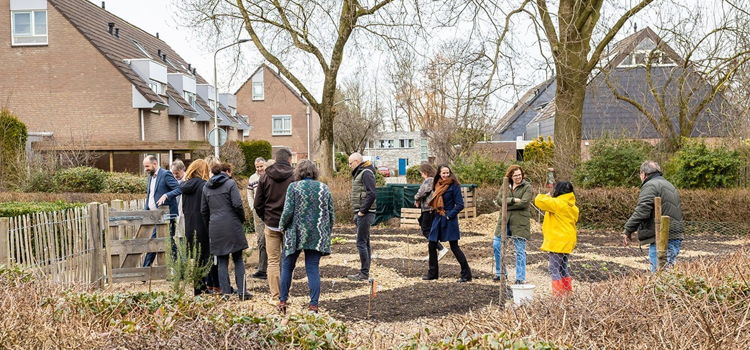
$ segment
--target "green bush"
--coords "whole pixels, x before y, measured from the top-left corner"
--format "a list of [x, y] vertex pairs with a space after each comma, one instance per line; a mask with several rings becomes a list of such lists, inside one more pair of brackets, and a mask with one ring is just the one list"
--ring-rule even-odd
[[337, 152], [334, 157], [336, 169], [336, 176], [350, 176], [351, 170], [348, 164], [348, 157], [345, 153]]
[[261, 157], [265, 159], [272, 159], [272, 146], [269, 141], [261, 140], [249, 140], [251, 141], [237, 142], [244, 155], [246, 169], [244, 174], [248, 176], [256, 172], [254, 162], [256, 158]]
[[704, 142], [687, 142], [668, 163], [665, 168], [665, 175], [672, 181], [675, 186], [682, 188], [724, 188], [733, 187], [737, 185], [741, 167], [743, 166], [740, 154], [736, 151], [723, 147], [709, 148]]
[[54, 202], [0, 202], [0, 217], [12, 217], [38, 212], [46, 212], [63, 210], [82, 206], [85, 204], [79, 203], [71, 203], [60, 201]]
[[462, 184], [493, 185], [497, 185], [502, 183], [502, 179], [507, 169], [507, 165], [501, 162], [499, 162], [480, 154], [475, 154], [465, 158], [460, 158], [455, 161], [452, 169]]
[[530, 162], [534, 162], [546, 164], [551, 164], [553, 158], [554, 150], [554, 144], [550, 137], [545, 141], [543, 137], [540, 136], [525, 146], [524, 151], [524, 161]]
[[17, 118], [6, 108], [1, 108], [0, 114], [0, 191], [21, 180], [19, 175], [22, 171], [23, 165], [23, 160], [25, 157], [25, 146], [27, 139], [27, 129], [24, 123]]
[[144, 177], [135, 175], [128, 173], [120, 173], [115, 172], [111, 173], [107, 173], [102, 186], [102, 192], [107, 193], [146, 193], [146, 181]]
[[650, 144], [640, 141], [603, 138], [593, 144], [590, 151], [592, 158], [577, 168], [574, 175], [576, 184], [585, 188], [602, 187], [639, 186], [640, 182], [638, 175], [641, 163], [647, 159], [653, 148]]
[[92, 193], [101, 191], [103, 187], [107, 174], [102, 170], [90, 167], [76, 167], [58, 171], [54, 176], [54, 180], [55, 190], [58, 192], [87, 192]]
[[53, 175], [45, 171], [36, 169], [31, 169], [27, 177], [25, 182], [21, 188], [22, 192], [54, 192], [55, 188]]
[[413, 165], [415, 166], [408, 167], [406, 173], [406, 177], [408, 182], [411, 183], [421, 183], [422, 179], [420, 171], [420, 165]]

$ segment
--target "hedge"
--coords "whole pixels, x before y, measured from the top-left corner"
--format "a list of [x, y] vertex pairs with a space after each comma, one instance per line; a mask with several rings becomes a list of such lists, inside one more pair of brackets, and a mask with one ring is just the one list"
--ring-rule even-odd
[[104, 180], [102, 188], [102, 192], [109, 193], [137, 193], [146, 194], [146, 178], [143, 176], [134, 175], [129, 173], [108, 173]]
[[251, 140], [249, 141], [239, 142], [238, 144], [244, 154], [245, 160], [246, 175], [252, 175], [255, 171], [255, 166], [254, 162], [256, 158], [261, 157], [268, 159], [272, 159], [272, 146], [269, 141], [261, 140]]
[[7, 182], [13, 183], [14, 178], [18, 176], [19, 171], [21, 171], [22, 160], [25, 154], [24, 148], [27, 140], [27, 126], [15, 116], [7, 108], [0, 108], [0, 191], [5, 187]]
[[0, 217], [12, 217], [38, 212], [45, 212], [63, 210], [83, 206], [83, 203], [69, 203], [61, 201], [57, 201], [53, 202], [4, 202], [0, 203]]
[[54, 174], [53, 179], [56, 192], [88, 192], [92, 193], [101, 192], [103, 187], [104, 182], [107, 177], [107, 173], [100, 169], [89, 167], [75, 167], [61, 170]]

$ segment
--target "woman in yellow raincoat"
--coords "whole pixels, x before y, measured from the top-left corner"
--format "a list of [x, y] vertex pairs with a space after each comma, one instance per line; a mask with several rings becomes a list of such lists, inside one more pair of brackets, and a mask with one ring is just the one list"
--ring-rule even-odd
[[543, 243], [540, 249], [549, 252], [549, 270], [551, 275], [553, 295], [562, 296], [572, 291], [572, 282], [568, 265], [568, 259], [576, 244], [576, 226], [579, 216], [579, 210], [577, 206], [572, 184], [569, 182], [563, 181], [556, 184], [551, 194], [537, 194], [534, 203], [538, 208], [546, 212], [542, 228], [543, 238]]

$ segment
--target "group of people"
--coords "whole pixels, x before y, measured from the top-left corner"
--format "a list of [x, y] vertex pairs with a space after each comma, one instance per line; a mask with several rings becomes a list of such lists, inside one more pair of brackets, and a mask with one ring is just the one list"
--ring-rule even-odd
[[[314, 162], [305, 159], [292, 168], [290, 150], [278, 149], [271, 160], [257, 158], [254, 163], [256, 171], [248, 180], [247, 200], [253, 214], [258, 250], [258, 267], [250, 277], [267, 280], [271, 296], [270, 302], [285, 314], [294, 269], [299, 256], [304, 252], [310, 299], [308, 310], [317, 313], [320, 294], [320, 258], [331, 253], [331, 238], [335, 214], [332, 196], [328, 186], [318, 180], [319, 172]], [[240, 300], [248, 300], [252, 295], [246, 290], [243, 251], [249, 247], [244, 232], [245, 213], [239, 187], [232, 177], [232, 166], [212, 158], [194, 160], [186, 169], [180, 160], [173, 163], [171, 172], [159, 168], [157, 158], [149, 156], [144, 159], [144, 168], [148, 174], [146, 208], [152, 210], [167, 204], [173, 217], [184, 217], [185, 234], [189, 244], [196, 243], [200, 252], [199, 263], [211, 265], [211, 269], [195, 289], [195, 293], [237, 294]], [[540, 250], [548, 252], [553, 295], [565, 295], [573, 290], [568, 258], [576, 246], [579, 213], [572, 183], [563, 180], [546, 186], [547, 192], [534, 195], [531, 184], [521, 166], [513, 165], [506, 170], [509, 186], [505, 196], [507, 215], [506, 228], [499, 219], [492, 246], [495, 260], [493, 280], [500, 281], [505, 274], [501, 253], [504, 240], [512, 242], [515, 252], [515, 284], [526, 284], [526, 243], [531, 237], [531, 204], [545, 212], [542, 228], [543, 240]], [[423, 181], [414, 199], [415, 206], [421, 208], [419, 220], [421, 232], [427, 240], [428, 264], [423, 280], [436, 280], [440, 277], [438, 261], [450, 250], [461, 267], [458, 283], [472, 281], [471, 269], [459, 243], [461, 236], [458, 217], [464, 206], [460, 183], [449, 165], [433, 166], [425, 162], [419, 167]], [[654, 224], [654, 197], [662, 197], [663, 214], [672, 217], [668, 249], [668, 264], [673, 265], [680, 250], [684, 231], [678, 191], [662, 176], [658, 163], [647, 161], [640, 168], [642, 185], [637, 207], [625, 225], [622, 244], [629, 244], [632, 234], [637, 231], [640, 244], [650, 244], [649, 255], [652, 271], [656, 271], [656, 254]], [[355, 281], [369, 281], [372, 256], [369, 228], [374, 224], [376, 212], [375, 167], [358, 152], [349, 157], [352, 179], [351, 204], [357, 234], [356, 245], [360, 260], [360, 271], [346, 278]], [[229, 260], [233, 261], [236, 290], [231, 287], [229, 277]], [[503, 193], [502, 189], [494, 203], [502, 207]], [[144, 261], [144, 267], [154, 262], [151, 252]], [[174, 219], [170, 224], [170, 234], [174, 236]], [[449, 249], [442, 245], [448, 241]]]

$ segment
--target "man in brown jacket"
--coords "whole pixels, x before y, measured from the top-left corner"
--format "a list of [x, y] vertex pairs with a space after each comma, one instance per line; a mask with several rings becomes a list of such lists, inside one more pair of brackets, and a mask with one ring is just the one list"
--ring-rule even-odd
[[279, 301], [280, 261], [283, 233], [279, 228], [279, 220], [283, 211], [287, 188], [293, 180], [293, 169], [290, 164], [291, 152], [285, 148], [277, 150], [274, 157], [275, 163], [265, 169], [265, 174], [260, 177], [255, 193], [255, 199], [253, 204], [256, 214], [265, 224], [264, 230], [268, 263], [267, 272], [267, 278], [271, 295], [271, 304], [276, 305]]

